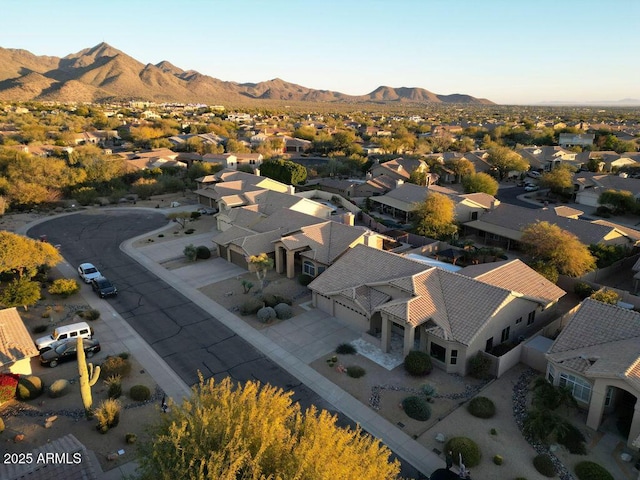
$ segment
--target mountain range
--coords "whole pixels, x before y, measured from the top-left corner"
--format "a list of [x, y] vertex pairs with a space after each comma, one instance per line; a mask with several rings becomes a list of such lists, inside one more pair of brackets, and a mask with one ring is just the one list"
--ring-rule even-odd
[[94, 46], [62, 58], [50, 56], [37, 56], [25, 50], [0, 48], [0, 100], [15, 101], [99, 102], [141, 100], [159, 103], [194, 103], [217, 104], [257, 102], [264, 100], [298, 102], [347, 103], [373, 102], [380, 103], [433, 104], [464, 104], [489, 105], [493, 102], [463, 94], [439, 95], [422, 88], [396, 88], [381, 86], [366, 95], [355, 96], [333, 91], [312, 89], [277, 79], [256, 83], [240, 83], [220, 80], [193, 70], [183, 70], [166, 61], [155, 64], [144, 64], [104, 42]]

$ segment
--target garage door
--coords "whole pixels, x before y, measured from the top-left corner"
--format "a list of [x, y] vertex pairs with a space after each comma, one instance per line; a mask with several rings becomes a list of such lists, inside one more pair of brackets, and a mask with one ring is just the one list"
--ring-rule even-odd
[[245, 269], [248, 269], [247, 263], [244, 255], [235, 251], [231, 250], [231, 263], [232, 263]]

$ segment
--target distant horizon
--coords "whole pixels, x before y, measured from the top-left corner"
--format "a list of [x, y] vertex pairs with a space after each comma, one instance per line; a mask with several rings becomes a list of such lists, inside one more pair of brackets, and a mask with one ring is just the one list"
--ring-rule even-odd
[[[250, 0], [237, 4], [199, 0], [188, 0], [179, 5], [165, 0], [128, 2], [114, 0], [107, 5], [75, 0], [66, 1], [34, 0], [3, 5], [3, 29], [0, 33], [0, 47], [27, 50], [35, 55], [63, 57], [104, 42], [143, 63], [169, 62], [184, 70], [194, 70], [220, 80], [241, 83], [256, 83], [276, 78], [312, 89], [335, 91], [350, 95], [366, 95], [380, 86], [422, 88], [440, 95], [464, 94], [490, 100], [498, 105], [640, 106], [640, 66], [632, 60], [640, 44], [638, 35], [603, 17], [594, 1], [566, 0], [562, 2], [540, 0], [535, 4], [497, 0], [489, 2], [430, 0], [371, 0], [364, 5], [354, 0], [326, 0], [320, 7], [284, 0], [261, 1]], [[606, 7], [619, 10], [626, 19], [640, 15], [640, 2], [633, 0], [612, 0]]]

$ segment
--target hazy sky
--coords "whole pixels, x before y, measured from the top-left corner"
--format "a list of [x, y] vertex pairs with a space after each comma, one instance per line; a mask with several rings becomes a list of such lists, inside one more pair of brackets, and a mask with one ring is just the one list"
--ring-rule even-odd
[[640, 34], [636, 23], [640, 17], [640, 0], [377, 0], [170, 0], [2, 0], [0, 8], [0, 47], [25, 49], [35, 54], [62, 57], [105, 42], [144, 63], [157, 63], [165, 59], [183, 70], [192, 69], [225, 81], [258, 82], [278, 77], [310, 88], [332, 90], [355, 95], [367, 94], [381, 85], [396, 87], [420, 87], [439, 94], [463, 93], [505, 104], [530, 104], [545, 101], [582, 102], [631, 98], [640, 99]]

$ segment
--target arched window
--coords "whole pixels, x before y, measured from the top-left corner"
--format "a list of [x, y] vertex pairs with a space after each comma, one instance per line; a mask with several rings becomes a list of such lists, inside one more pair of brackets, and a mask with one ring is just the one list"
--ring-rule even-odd
[[315, 266], [311, 261], [305, 260], [303, 263], [303, 273], [313, 277], [315, 277]]

